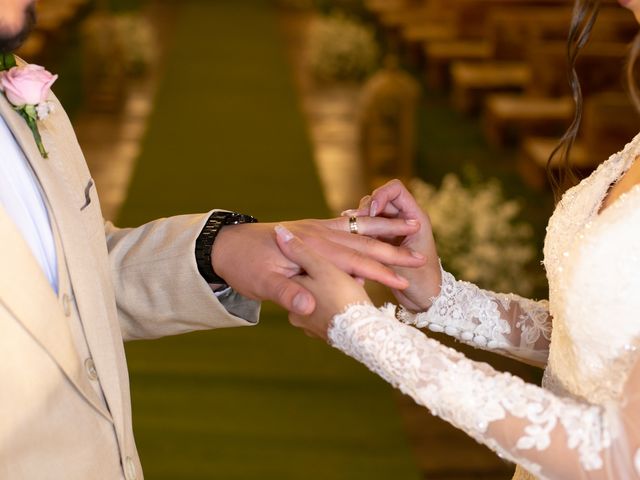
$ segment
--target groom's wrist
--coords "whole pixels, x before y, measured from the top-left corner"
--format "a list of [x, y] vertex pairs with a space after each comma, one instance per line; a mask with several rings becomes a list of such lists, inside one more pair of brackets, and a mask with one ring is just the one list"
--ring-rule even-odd
[[256, 223], [257, 219], [252, 216], [229, 211], [218, 210], [211, 214], [196, 240], [195, 253], [197, 267], [200, 274], [210, 285], [215, 285], [217, 290], [222, 290], [228, 287], [228, 285], [224, 278], [217, 273], [213, 261], [213, 250], [216, 240], [223, 229], [228, 226], [249, 223]]

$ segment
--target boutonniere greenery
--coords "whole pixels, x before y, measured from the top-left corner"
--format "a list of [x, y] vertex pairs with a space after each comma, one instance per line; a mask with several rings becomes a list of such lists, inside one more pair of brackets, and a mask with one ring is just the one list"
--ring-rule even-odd
[[39, 65], [27, 64], [18, 66], [14, 54], [0, 54], [0, 89], [18, 114], [24, 118], [33, 135], [39, 151], [43, 158], [47, 158], [48, 154], [43, 144], [38, 127], [38, 121], [47, 118], [54, 108], [54, 104], [47, 100], [49, 96], [51, 85], [57, 80], [58, 76], [52, 74]]

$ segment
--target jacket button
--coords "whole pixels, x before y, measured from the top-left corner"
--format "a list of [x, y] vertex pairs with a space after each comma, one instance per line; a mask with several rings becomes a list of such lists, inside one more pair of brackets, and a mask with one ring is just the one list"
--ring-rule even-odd
[[98, 379], [98, 375], [94, 362], [92, 358], [87, 358], [84, 363], [85, 363], [85, 368], [89, 379], [94, 381]]
[[62, 301], [64, 313], [67, 318], [71, 315], [71, 299], [69, 295], [65, 293], [62, 297]]
[[125, 476], [126, 480], [136, 480], [137, 478], [136, 468], [133, 460], [131, 457], [127, 456], [125, 460]]

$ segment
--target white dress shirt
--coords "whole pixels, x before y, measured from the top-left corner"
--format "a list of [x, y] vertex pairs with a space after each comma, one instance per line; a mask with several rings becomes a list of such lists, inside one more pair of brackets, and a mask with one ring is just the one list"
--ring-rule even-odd
[[55, 243], [47, 209], [39, 183], [22, 150], [2, 117], [0, 117], [0, 204], [14, 222], [30, 247], [54, 291], [58, 292], [58, 276]]

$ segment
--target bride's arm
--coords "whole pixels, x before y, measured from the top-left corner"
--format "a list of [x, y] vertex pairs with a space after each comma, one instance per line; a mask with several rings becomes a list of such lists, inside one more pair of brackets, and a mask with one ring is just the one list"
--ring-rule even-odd
[[524, 298], [514, 294], [504, 294], [483, 290], [471, 283], [457, 280], [449, 273], [442, 270], [442, 282], [440, 292], [426, 312], [415, 314], [403, 309], [398, 316], [405, 323], [447, 334], [466, 344], [509, 356], [534, 365], [543, 366], [547, 363], [552, 327], [547, 300], [537, 301]]
[[393, 307], [378, 309], [372, 306], [364, 288], [350, 276], [322, 258], [284, 227], [277, 227], [277, 242], [284, 254], [304, 270], [305, 274], [293, 278], [312, 292], [317, 301], [316, 309], [309, 317], [289, 314], [291, 323], [327, 340], [334, 346], [362, 362], [372, 370], [436, 414], [496, 451], [500, 455], [518, 463], [542, 478], [604, 480], [640, 478], [640, 364], [638, 360], [638, 344], [625, 347], [628, 357], [618, 359], [618, 364], [631, 366], [611, 373], [620, 375], [630, 371], [626, 384], [617, 401], [612, 401], [602, 406], [559, 396], [506, 373], [497, 372], [487, 364], [471, 361], [463, 355], [427, 337], [421, 331], [396, 321]]
[[552, 325], [546, 301], [534, 301], [510, 294], [499, 294], [483, 290], [468, 282], [456, 281], [453, 276], [441, 269], [428, 215], [420, 209], [413, 197], [400, 181], [394, 180], [374, 191], [371, 196], [365, 197], [357, 210], [344, 212], [349, 215], [360, 216], [374, 216], [381, 215], [385, 217], [411, 219], [419, 222], [420, 230], [403, 238], [402, 245], [423, 254], [428, 261], [421, 268], [397, 269], [398, 273], [409, 280], [411, 287], [401, 292], [394, 292], [398, 301], [410, 311], [425, 312], [418, 315], [412, 315], [407, 312], [400, 317], [403, 321], [433, 330], [443, 332], [475, 347], [495, 351], [543, 367], [547, 361]]
[[[629, 358], [619, 358], [617, 364], [631, 366], [611, 373], [620, 375], [632, 371], [618, 399], [601, 406], [554, 394], [506, 373], [497, 372], [487, 364], [471, 361], [463, 355], [427, 337], [421, 331], [396, 321], [393, 307], [376, 309], [359, 283], [311, 250], [288, 230], [277, 227], [277, 243], [287, 257], [301, 266], [305, 274], [293, 278], [312, 292], [318, 303], [313, 314], [305, 317], [289, 313], [291, 323], [329, 341], [332, 345], [357, 359], [435, 414], [450, 422], [504, 457], [520, 464], [542, 478], [603, 480], [624, 479], [639, 479], [640, 461], [640, 366], [637, 346], [629, 345], [624, 349]], [[356, 304], [346, 308], [351, 301]]]
[[366, 304], [350, 306], [344, 313], [335, 316], [328, 333], [332, 345], [365, 364], [376, 373], [437, 415], [461, 429], [502, 456], [521, 465], [541, 478], [568, 479], [639, 479], [640, 415], [640, 364], [635, 364], [620, 401], [602, 407], [555, 395], [509, 374], [497, 372], [487, 364], [471, 361], [461, 354], [427, 337], [420, 331], [396, 321], [392, 307], [380, 309]]

